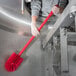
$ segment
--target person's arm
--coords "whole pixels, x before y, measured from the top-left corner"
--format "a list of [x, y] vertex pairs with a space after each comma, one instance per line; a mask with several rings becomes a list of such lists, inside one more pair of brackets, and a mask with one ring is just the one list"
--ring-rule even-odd
[[35, 23], [36, 23], [36, 22], [38, 18], [38, 16], [32, 16], [32, 22]]
[[59, 6], [63, 8], [65, 8], [68, 2], [68, 0], [59, 0]]
[[38, 16], [41, 8], [41, 0], [32, 0], [31, 3], [31, 12], [32, 16]]
[[32, 0], [31, 3], [31, 16], [32, 14], [31, 18], [32, 16], [31, 20], [32, 18], [31, 27], [31, 31], [32, 35], [36, 36], [40, 33], [39, 32], [37, 29], [36, 24], [39, 14], [41, 7], [41, 0]]
[[68, 0], [59, 0], [59, 1], [60, 13], [62, 13], [68, 3]]
[[31, 32], [33, 36], [36, 36], [40, 34], [36, 26], [36, 22], [38, 17], [36, 16], [32, 16], [31, 28]]

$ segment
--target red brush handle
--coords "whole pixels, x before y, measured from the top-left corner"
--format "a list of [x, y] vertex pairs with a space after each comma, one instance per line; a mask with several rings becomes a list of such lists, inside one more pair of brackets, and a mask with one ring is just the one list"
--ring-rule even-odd
[[[22, 49], [19, 53], [18, 55], [21, 56], [22, 54], [26, 49], [35, 37], [36, 36], [32, 36]], [[40, 31], [41, 30], [48, 20], [53, 14], [52, 10], [50, 13], [40, 26], [38, 29]]]

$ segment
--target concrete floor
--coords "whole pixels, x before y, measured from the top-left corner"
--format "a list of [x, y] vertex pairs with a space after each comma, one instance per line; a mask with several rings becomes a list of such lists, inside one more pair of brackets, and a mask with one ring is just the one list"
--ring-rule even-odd
[[[38, 46], [39, 44], [40, 43], [35, 43], [35, 48], [34, 45], [32, 49], [32, 46], [28, 51], [27, 53], [28, 55], [27, 54], [28, 58], [29, 59], [25, 60], [24, 61], [19, 69], [15, 72], [11, 73], [6, 71], [4, 67], [4, 63], [5, 63], [7, 57], [12, 54], [12, 53], [18, 49], [21, 49], [25, 43], [28, 39], [28, 37], [24, 37], [23, 35], [23, 37], [15, 34], [16, 33], [11, 33], [1, 30], [0, 31], [0, 69], [1, 67], [0, 71], [0, 75], [3, 76], [26, 76], [24, 75], [31, 76], [35, 76], [39, 75], [40, 76], [39, 73], [40, 75], [40, 69], [39, 71], [40, 65], [41, 59], [40, 61], [41, 57], [40, 59], [41, 55], [41, 49], [40, 51], [39, 46], [37, 48], [37, 44]], [[24, 58], [26, 57], [25, 53], [24, 56], [23, 54]]]
[[[52, 55], [53, 50], [50, 50], [46, 49], [45, 51], [41, 50], [40, 45], [40, 40], [38, 39], [32, 44], [34, 45], [30, 45], [32, 46], [26, 51], [28, 52], [24, 52], [22, 56], [24, 59], [24, 61], [18, 69], [17, 71], [13, 72], [7, 72], [4, 67], [4, 64], [9, 55], [10, 55], [14, 52], [18, 52], [18, 50], [20, 50], [24, 45], [30, 37], [21, 36], [17, 34], [8, 32], [5, 31], [0, 29], [0, 76], [54, 76], [54, 71], [52, 67], [53, 59], [53, 53]], [[69, 67], [69, 75], [72, 76], [76, 76], [76, 46], [68, 46], [68, 51]]]
[[9, 55], [10, 55], [15, 51], [16, 53], [18, 49], [19, 50], [24, 46], [25, 42], [28, 42], [26, 41], [30, 38], [28, 37], [26, 37], [18, 35], [14, 33], [7, 32], [3, 30], [0, 29], [0, 76], [49, 76], [51, 74], [52, 76], [53, 72], [51, 70], [51, 72], [47, 69], [50, 67], [48, 66], [53, 67], [49, 65], [49, 66], [46, 65], [52, 63], [50, 59], [47, 57], [51, 56], [49, 52], [52, 52], [50, 51], [47, 52], [40, 49], [40, 41], [39, 39], [32, 45], [31, 46], [27, 51], [25, 55], [25, 51], [24, 54], [22, 56], [24, 59], [24, 61], [17, 71], [13, 72], [7, 72], [4, 67], [4, 64]]

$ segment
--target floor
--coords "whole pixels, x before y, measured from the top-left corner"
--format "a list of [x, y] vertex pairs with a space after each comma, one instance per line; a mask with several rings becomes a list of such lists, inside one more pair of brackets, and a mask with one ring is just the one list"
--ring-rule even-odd
[[[49, 65], [49, 66], [46, 64], [51, 64], [50, 63], [52, 64], [51, 60], [47, 57], [51, 56], [49, 52], [53, 52], [52, 51], [48, 51], [48, 52], [41, 50], [40, 45], [40, 40], [38, 39], [35, 41], [27, 51], [28, 52], [24, 52], [22, 56], [24, 59], [24, 61], [18, 69], [17, 71], [13, 72], [7, 72], [4, 67], [5, 62], [10, 55], [14, 52], [20, 52], [18, 51], [22, 48], [29, 38], [30, 37], [21, 36], [17, 34], [8, 32], [5, 31], [0, 29], [0, 69], [1, 67], [0, 71], [0, 75], [3, 76], [26, 76], [24, 75], [29, 76], [49, 76], [49, 75], [54, 73], [52, 71], [52, 73], [48, 71], [52, 69], [51, 68], [52, 66]], [[50, 66], [50, 69], [48, 69], [49, 67]]]
[[[40, 39], [38, 39], [33, 43], [32, 44], [27, 50], [26, 53], [25, 51], [21, 57], [24, 58], [24, 61], [18, 69], [19, 70], [17, 70], [14, 72], [7, 72], [4, 67], [4, 64], [7, 59], [9, 56], [10, 55], [14, 52], [18, 53], [20, 50], [24, 45], [30, 37], [21, 36], [15, 33], [6, 32], [6, 31], [0, 29], [0, 75], [3, 76], [26, 76], [24, 75], [29, 76], [57, 76], [55, 75], [54, 74], [54, 69], [52, 67], [53, 58], [52, 60], [53, 56], [53, 50], [46, 49], [45, 51], [41, 49], [40, 44]], [[69, 76], [76, 76], [76, 46], [68, 46], [68, 51], [69, 67]]]

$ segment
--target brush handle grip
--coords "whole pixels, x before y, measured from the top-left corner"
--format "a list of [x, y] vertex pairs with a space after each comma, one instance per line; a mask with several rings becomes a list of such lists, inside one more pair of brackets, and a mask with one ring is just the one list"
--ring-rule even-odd
[[[21, 56], [22, 54], [26, 49], [35, 37], [36, 36], [32, 36], [22, 49], [19, 53], [18, 55]], [[52, 10], [47, 17], [43, 22], [38, 29], [40, 31], [46, 23], [48, 20], [53, 14]]]

